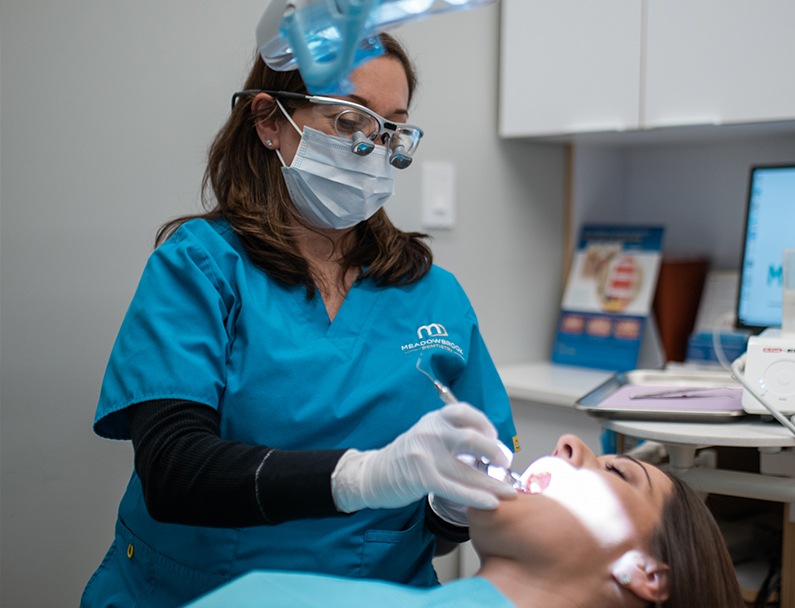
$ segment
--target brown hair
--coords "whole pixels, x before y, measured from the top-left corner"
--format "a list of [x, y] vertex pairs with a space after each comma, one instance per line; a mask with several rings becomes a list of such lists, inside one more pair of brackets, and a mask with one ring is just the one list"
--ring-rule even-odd
[[[281, 164], [275, 153], [264, 146], [256, 133], [255, 122], [273, 117], [277, 109], [275, 103], [263, 113], [253, 114], [250, 96], [239, 99], [211, 146], [203, 181], [202, 199], [206, 212], [174, 219], [162, 226], [157, 234], [156, 245], [160, 245], [181, 225], [191, 219], [225, 219], [233, 229], [253, 263], [272, 277], [288, 285], [305, 285], [308, 299], [315, 295], [315, 286], [307, 263], [295, 244], [291, 222], [296, 216], [281, 171]], [[401, 285], [419, 280], [430, 270], [433, 255], [425, 242], [427, 235], [416, 232], [404, 232], [395, 228], [382, 208], [370, 219], [357, 225], [345, 239], [342, 261], [344, 269], [366, 267], [361, 277], [373, 279], [380, 285]], [[272, 70], [257, 56], [243, 88], [307, 93], [306, 87], [297, 70], [281, 72]], [[387, 34], [380, 34], [385, 55], [400, 61], [406, 73], [410, 102], [417, 83], [416, 72], [405, 50], [395, 38]], [[309, 102], [283, 99], [284, 108], [290, 113]]]
[[652, 538], [651, 551], [669, 567], [669, 600], [658, 605], [664, 608], [745, 608], [733, 565], [720, 530], [714, 518], [703, 501], [694, 490], [677, 477], [669, 475], [673, 483], [673, 491], [666, 501], [661, 522]]

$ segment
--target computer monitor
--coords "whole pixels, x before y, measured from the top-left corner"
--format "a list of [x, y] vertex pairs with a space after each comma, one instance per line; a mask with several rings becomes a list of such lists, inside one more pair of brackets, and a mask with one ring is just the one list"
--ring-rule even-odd
[[795, 163], [784, 165], [755, 166], [751, 168], [748, 189], [746, 218], [736, 311], [736, 327], [757, 332], [770, 327], [780, 327], [782, 320], [782, 253], [784, 249], [795, 248]]

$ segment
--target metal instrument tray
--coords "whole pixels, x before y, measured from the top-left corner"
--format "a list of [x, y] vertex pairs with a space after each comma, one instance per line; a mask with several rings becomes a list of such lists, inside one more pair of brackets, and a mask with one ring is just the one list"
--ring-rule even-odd
[[742, 388], [728, 372], [684, 370], [673, 371], [659, 370], [634, 370], [617, 374], [578, 400], [574, 407], [593, 416], [612, 419], [707, 422], [729, 422], [746, 416], [741, 404]]

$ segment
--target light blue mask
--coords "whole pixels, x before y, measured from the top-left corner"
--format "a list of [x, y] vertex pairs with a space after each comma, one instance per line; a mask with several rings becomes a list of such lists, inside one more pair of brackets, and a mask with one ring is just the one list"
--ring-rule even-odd
[[290, 166], [286, 165], [279, 151], [275, 150], [283, 166], [282, 171], [292, 200], [302, 217], [313, 226], [322, 228], [343, 229], [351, 227], [372, 217], [394, 193], [394, 168], [389, 162], [387, 149], [383, 146], [376, 146], [372, 153], [363, 157], [352, 153], [350, 140], [330, 135], [305, 126], [301, 135], [301, 141]]

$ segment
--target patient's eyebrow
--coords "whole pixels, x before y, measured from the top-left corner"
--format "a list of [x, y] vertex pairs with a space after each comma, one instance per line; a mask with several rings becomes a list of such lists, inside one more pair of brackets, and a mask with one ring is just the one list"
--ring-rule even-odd
[[643, 471], [646, 477], [648, 484], [649, 488], [652, 489], [652, 482], [649, 474], [646, 468], [643, 463], [634, 457], [626, 454], [618, 454], [614, 457], [630, 460], [639, 466]]

